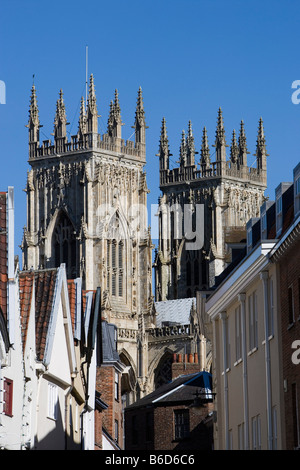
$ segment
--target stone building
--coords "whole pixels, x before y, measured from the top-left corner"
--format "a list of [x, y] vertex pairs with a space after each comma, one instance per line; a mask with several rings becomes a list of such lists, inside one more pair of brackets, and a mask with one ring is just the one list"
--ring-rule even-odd
[[[29, 134], [29, 166], [26, 189], [27, 197], [27, 221], [22, 242], [23, 270], [55, 268], [65, 263], [68, 279], [81, 278], [85, 290], [95, 290], [101, 286], [101, 319], [116, 326], [119, 358], [124, 367], [121, 379], [121, 392], [128, 405], [170, 379], [170, 367], [173, 353], [190, 354], [197, 353], [203, 370], [210, 370], [211, 354], [195, 304], [165, 305], [166, 315], [161, 318], [162, 301], [179, 301], [185, 298], [196, 298], [195, 290], [209, 289], [214, 279], [245, 243], [245, 224], [249, 218], [258, 215], [266, 184], [266, 153], [263, 126], [260, 119], [256, 153], [257, 168], [247, 167], [247, 148], [244, 127], [242, 122], [238, 145], [233, 132], [230, 161], [226, 161], [226, 144], [222, 113], [219, 111], [216, 139], [216, 162], [211, 164], [206, 130], [204, 130], [199, 171], [195, 162], [196, 152], [191, 124], [187, 136], [183, 135], [180, 151], [180, 168], [169, 170], [169, 153], [166, 125], [163, 119], [160, 142], [160, 187], [163, 193], [160, 202], [160, 241], [155, 260], [156, 286], [156, 303], [152, 291], [152, 244], [147, 217], [147, 197], [148, 191], [144, 167], [146, 163], [146, 124], [142, 92], [139, 88], [133, 126], [135, 139], [123, 141], [121, 111], [117, 89], [111, 102], [106, 133], [102, 135], [98, 133], [98, 113], [94, 80], [91, 74], [87, 104], [82, 97], [77, 133], [69, 137], [67, 130], [67, 114], [62, 91], [59, 92], [54, 119], [54, 140], [40, 141], [40, 122], [35, 85], [31, 91], [28, 126]], [[177, 314], [183, 307], [184, 313], [180, 319]]]
[[[143, 392], [147, 375], [147, 348], [145, 342], [145, 328], [152, 326], [152, 247], [146, 214], [148, 191], [144, 169], [145, 161], [145, 133], [146, 127], [142, 93], [139, 88], [134, 123], [135, 142], [123, 140], [121, 135], [122, 121], [117, 90], [111, 103], [108, 120], [107, 133], [101, 136], [98, 132], [98, 114], [94, 81], [92, 74], [90, 78], [87, 106], [82, 98], [77, 134], [68, 139], [66, 110], [62, 90], [57, 101], [54, 122], [54, 142], [47, 140], [40, 142], [40, 124], [35, 85], [32, 87], [28, 122], [29, 136], [29, 160], [30, 168], [27, 179], [27, 221], [22, 242], [23, 260], [23, 269], [44, 269], [66, 264], [68, 279], [81, 278], [84, 290], [94, 290], [100, 285], [102, 292], [102, 319], [115, 324], [118, 330], [118, 347], [121, 359], [126, 368], [122, 382], [124, 387], [130, 387], [122, 390], [134, 398], [136, 383]], [[142, 364], [137, 375], [138, 361]], [[138, 358], [137, 350], [142, 357]]]
[[261, 217], [248, 220], [247, 227], [247, 246], [238, 263], [234, 263], [223, 272], [203, 307], [212, 321], [213, 350], [213, 387], [216, 393], [215, 401], [217, 420], [214, 426], [214, 439], [215, 449], [241, 449], [286, 450], [299, 449], [299, 387], [300, 383], [299, 364], [299, 301], [300, 271], [299, 267], [300, 187], [300, 163], [294, 169], [293, 182], [282, 182], [276, 188], [274, 201], [265, 201], [261, 208]]
[[266, 149], [262, 118], [259, 123], [256, 151], [256, 168], [246, 164], [248, 152], [244, 122], [241, 122], [238, 143], [235, 130], [233, 131], [229, 159], [226, 158], [226, 138], [222, 112], [219, 108], [215, 142], [215, 162], [211, 158], [206, 128], [204, 127], [199, 165], [197, 164], [194, 138], [191, 123], [189, 123], [187, 137], [183, 131], [179, 154], [179, 167], [171, 169], [169, 145], [165, 118], [162, 122], [159, 150], [161, 196], [158, 209], [159, 221], [159, 244], [155, 260], [155, 295], [157, 301], [196, 296], [196, 291], [206, 290], [214, 285], [215, 279], [233, 259], [246, 242], [246, 223], [250, 218], [259, 216], [259, 209], [264, 200], [267, 174], [266, 165]]

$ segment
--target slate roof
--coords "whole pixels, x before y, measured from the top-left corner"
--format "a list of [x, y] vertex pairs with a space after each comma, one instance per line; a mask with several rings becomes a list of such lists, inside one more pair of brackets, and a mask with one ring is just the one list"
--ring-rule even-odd
[[191, 309], [193, 304], [196, 305], [196, 298], [186, 298], [182, 299], [170, 300], [165, 301], [155, 302], [155, 309], [157, 313], [156, 322], [158, 328], [162, 327], [164, 322], [165, 323], [173, 324], [177, 323], [182, 325], [186, 325], [190, 323], [190, 315]]
[[202, 393], [206, 392], [208, 397], [212, 402], [212, 378], [211, 374], [206, 371], [203, 371], [191, 374], [182, 375], [175, 379], [171, 382], [160, 387], [151, 393], [134, 403], [128, 406], [126, 410], [150, 406], [164, 406], [178, 403], [192, 403], [194, 400], [197, 392]]
[[108, 362], [115, 362], [120, 360], [119, 355], [116, 348], [115, 335], [115, 329], [116, 329], [115, 325], [109, 323], [105, 321], [102, 321], [102, 355], [103, 363]]

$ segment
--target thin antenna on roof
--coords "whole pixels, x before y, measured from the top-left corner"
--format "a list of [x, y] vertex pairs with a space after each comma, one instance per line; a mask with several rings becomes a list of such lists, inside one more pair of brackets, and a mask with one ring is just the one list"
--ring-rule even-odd
[[86, 108], [87, 106], [87, 96], [88, 80], [88, 47], [86, 44]]

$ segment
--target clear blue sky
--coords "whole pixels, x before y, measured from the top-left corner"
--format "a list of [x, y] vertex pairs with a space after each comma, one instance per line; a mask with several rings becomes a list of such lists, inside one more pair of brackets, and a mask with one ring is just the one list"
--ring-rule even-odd
[[166, 119], [173, 161], [177, 161], [182, 129], [187, 130], [188, 120], [192, 121], [196, 147], [199, 152], [203, 126], [207, 127], [210, 146], [214, 143], [218, 107], [222, 106], [227, 140], [229, 145], [233, 128], [238, 131], [241, 119], [245, 122], [250, 165], [254, 158], [258, 122], [261, 115], [264, 122], [268, 154], [268, 188], [265, 194], [274, 200], [274, 189], [282, 181], [291, 181], [293, 169], [300, 160], [300, 106], [292, 103], [292, 82], [300, 79], [300, 2], [296, 0], [208, 0], [158, 0], [72, 1], [2, 0], [0, 7], [0, 79], [6, 83], [6, 104], [0, 104], [0, 190], [5, 191], [9, 185], [15, 186], [16, 246], [20, 244], [26, 219], [26, 196], [24, 191], [28, 167], [28, 132], [26, 128], [32, 79], [34, 73], [42, 128], [41, 140], [52, 137], [56, 101], [60, 88], [63, 88], [70, 134], [76, 134], [80, 98], [85, 92], [85, 51], [88, 44], [88, 68], [95, 78], [100, 133], [105, 132], [110, 101], [118, 88], [123, 122], [123, 135], [125, 139], [131, 137], [138, 87], [142, 86], [147, 120], [147, 179], [150, 192], [149, 203], [156, 203], [159, 194], [157, 157], [162, 117]]

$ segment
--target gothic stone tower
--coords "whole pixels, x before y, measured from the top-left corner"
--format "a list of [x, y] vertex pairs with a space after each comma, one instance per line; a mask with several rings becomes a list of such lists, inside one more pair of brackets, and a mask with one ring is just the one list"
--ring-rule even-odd
[[215, 162], [211, 161], [206, 128], [204, 127], [199, 167], [195, 161], [196, 154], [192, 127], [190, 122], [187, 137], [183, 130], [180, 150], [179, 167], [170, 169], [169, 164], [170, 151], [165, 119], [162, 122], [159, 151], [160, 173], [160, 188], [162, 192], [159, 202], [159, 244], [155, 260], [155, 293], [157, 301], [196, 296], [196, 291], [208, 289], [214, 285], [215, 279], [235, 257], [237, 252], [246, 244], [246, 222], [252, 217], [258, 217], [261, 205], [264, 200], [264, 192], [266, 188], [266, 147], [262, 119], [259, 123], [256, 151], [256, 168], [247, 166], [247, 145], [244, 125], [241, 121], [238, 143], [233, 130], [230, 152], [230, 158], [226, 160], [226, 142], [222, 112], [219, 108], [215, 142]]
[[35, 86], [32, 87], [29, 115], [29, 163], [31, 168], [28, 174], [26, 191], [27, 195], [27, 225], [24, 230], [23, 245], [23, 269], [46, 269], [65, 263], [69, 279], [81, 277], [85, 290], [94, 290], [100, 285], [102, 292], [102, 318], [116, 325], [118, 330], [118, 346], [121, 359], [127, 368], [122, 378], [124, 391], [129, 392], [135, 388], [136, 383], [143, 390], [147, 369], [147, 350], [145, 328], [152, 326], [151, 317], [153, 300], [151, 275], [152, 259], [152, 247], [146, 213], [148, 189], [144, 169], [145, 161], [145, 116], [141, 89], [139, 89], [134, 123], [135, 141], [124, 141], [121, 136], [122, 122], [117, 90], [110, 106], [107, 133], [101, 136], [98, 132], [98, 116], [94, 80], [91, 74], [87, 107], [82, 99], [77, 133], [68, 140], [66, 112], [62, 90], [57, 101], [54, 123], [54, 142], [47, 140], [40, 142], [39, 131], [40, 125]]

